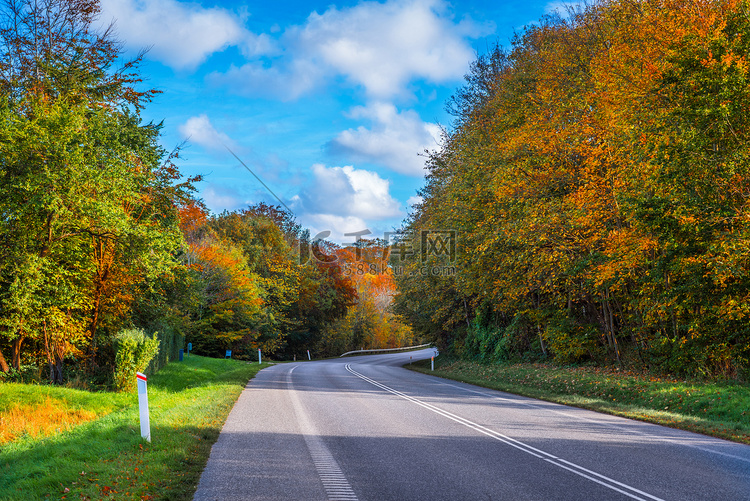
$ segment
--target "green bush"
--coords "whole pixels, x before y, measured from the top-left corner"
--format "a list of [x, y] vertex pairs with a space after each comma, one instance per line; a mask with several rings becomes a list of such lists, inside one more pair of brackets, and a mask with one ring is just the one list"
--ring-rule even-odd
[[[477, 310], [477, 314], [466, 333], [463, 353], [456, 353], [461, 357], [488, 363], [508, 362], [529, 353], [533, 349], [532, 345], [535, 341], [535, 336], [530, 334], [533, 330], [526, 315], [522, 313], [516, 314], [510, 321], [493, 311], [489, 305], [485, 304]], [[540, 352], [541, 347], [537, 347], [535, 351]]]
[[548, 347], [552, 352], [557, 362], [565, 364], [577, 363], [592, 358], [597, 350], [597, 340], [599, 335], [595, 326], [587, 324], [581, 324], [568, 317], [563, 312], [554, 316], [547, 325], [544, 332], [544, 337]]
[[142, 329], [124, 329], [117, 334], [115, 338], [117, 346], [114, 376], [116, 391], [136, 391], [136, 373], [145, 371], [151, 361], [159, 353], [159, 341], [155, 335], [147, 337]]
[[19, 371], [13, 367], [11, 367], [8, 373], [0, 371], [0, 382], [32, 383], [40, 383], [44, 378], [41, 376], [39, 366], [32, 364], [22, 364]]
[[467, 329], [466, 343], [472, 354], [475, 359], [482, 362], [494, 362], [496, 354], [501, 351], [498, 347], [503, 339], [502, 335], [503, 328], [492, 325], [483, 325], [476, 318], [468, 330]]

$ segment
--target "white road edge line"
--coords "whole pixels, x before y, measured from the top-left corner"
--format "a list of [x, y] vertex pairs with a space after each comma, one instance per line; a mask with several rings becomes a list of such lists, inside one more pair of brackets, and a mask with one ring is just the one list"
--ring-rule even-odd
[[[729, 458], [747, 463], [750, 463], [750, 459], [736, 455], [708, 448], [708, 447], [690, 443], [678, 437], [664, 437], [641, 431], [627, 428], [623, 426], [612, 423], [605, 423], [604, 426], [614, 429], [627, 434], [639, 436], [653, 441], [672, 444], [696, 449], [705, 452]], [[447, 386], [467, 392], [485, 396], [489, 398], [508, 401], [517, 404], [565, 416], [577, 420], [601, 424], [593, 419], [568, 412], [561, 411], [540, 406], [536, 404], [525, 401], [528, 397], [512, 398], [514, 399], [503, 397], [483, 391], [479, 391], [453, 384], [442, 382], [437, 382], [432, 384]], [[660, 426], [643, 420], [638, 422], [642, 424], [648, 424], [654, 426]], [[722, 440], [710, 438], [711, 442]], [[709, 437], [700, 437], [704, 440], [709, 439]], [[554, 404], [557, 405], [566, 405], [564, 404]]]
[[290, 390], [289, 394], [297, 417], [297, 421], [316, 470], [325, 490], [329, 501], [359, 501], [340, 467], [318, 434], [307, 416], [292, 383], [292, 372], [299, 366], [293, 366], [287, 374], [287, 384]]
[[[398, 391], [368, 377], [352, 369], [349, 363], [345, 367], [348, 372], [373, 385], [402, 398], [474, 430], [552, 464], [610, 489], [621, 493], [633, 499], [641, 501], [647, 501], [638, 494], [654, 501], [664, 501], [664, 500], [623, 483], [617, 481], [606, 476], [587, 469], [574, 463], [565, 460], [478, 424]], [[633, 492], [627, 492], [624, 488]]]

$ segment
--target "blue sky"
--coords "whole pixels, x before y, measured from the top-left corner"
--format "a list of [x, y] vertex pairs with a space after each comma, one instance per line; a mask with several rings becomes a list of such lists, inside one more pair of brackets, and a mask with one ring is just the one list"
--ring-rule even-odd
[[163, 92], [143, 111], [144, 119], [164, 122], [162, 145], [170, 150], [185, 140], [189, 141], [178, 164], [185, 175], [204, 174], [198, 194], [213, 212], [239, 209], [258, 202], [279, 203], [226, 149], [225, 145], [247, 164], [295, 214], [298, 221], [315, 233], [328, 230], [333, 240], [344, 244], [354, 239], [343, 234], [369, 230], [377, 238], [400, 226], [424, 181], [424, 150], [439, 148], [440, 127], [450, 129], [451, 118], [444, 109], [447, 100], [461, 84], [471, 62], [496, 41], [507, 47], [514, 32], [562, 4], [543, 0], [497, 2], [481, 0], [462, 1], [416, 0], [309, 2], [187, 2], [175, 0], [102, 0], [101, 23], [115, 22], [116, 31], [129, 55], [150, 46], [142, 69], [148, 85]]

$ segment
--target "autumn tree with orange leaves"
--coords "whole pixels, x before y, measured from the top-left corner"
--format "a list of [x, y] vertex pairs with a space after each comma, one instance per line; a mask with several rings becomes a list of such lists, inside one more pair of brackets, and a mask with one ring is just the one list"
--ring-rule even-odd
[[343, 276], [351, 282], [356, 292], [356, 299], [345, 315], [324, 328], [316, 351], [329, 355], [338, 355], [351, 350], [394, 348], [412, 345], [412, 330], [391, 312], [392, 299], [396, 291], [393, 279], [393, 271], [388, 263], [390, 248], [387, 243], [377, 240], [360, 239], [355, 245], [331, 249], [331, 255], [335, 257], [335, 262], [342, 270]]
[[747, 327], [749, 293], [747, 196], [750, 173], [748, 138], [750, 24], [745, 1], [624, 0], [596, 2], [562, 16], [549, 16], [517, 35], [509, 51], [498, 48], [475, 61], [467, 82], [448, 105], [456, 119], [440, 150], [433, 153], [422, 205], [407, 219], [403, 232], [407, 237], [432, 228], [451, 228], [459, 234], [458, 274], [425, 278], [416, 272], [399, 276], [395, 309], [421, 334], [427, 334], [461, 354], [485, 360], [504, 360], [519, 356], [552, 357], [561, 362], [593, 361], [651, 367], [666, 372], [742, 377], [750, 361], [750, 332]]
[[[325, 259], [310, 258], [299, 251], [310, 248], [306, 233], [289, 213], [277, 207], [260, 204], [245, 209], [211, 216], [200, 204], [193, 202], [181, 207], [181, 228], [187, 245], [180, 258], [189, 271], [186, 283], [190, 299], [184, 302], [183, 311], [189, 312], [184, 327], [187, 341], [192, 342], [196, 353], [217, 356], [229, 348], [235, 356], [254, 359], [259, 348], [268, 356], [291, 359], [305, 354], [308, 349], [319, 355], [319, 339], [328, 325], [345, 316], [357, 300], [357, 293], [350, 279], [345, 277], [339, 264]], [[322, 257], [335, 246], [327, 242], [320, 242], [315, 254]]]

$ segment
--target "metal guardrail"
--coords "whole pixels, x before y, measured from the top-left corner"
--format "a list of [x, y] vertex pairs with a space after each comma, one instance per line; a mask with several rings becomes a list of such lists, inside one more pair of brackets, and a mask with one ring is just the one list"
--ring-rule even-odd
[[361, 353], [387, 352], [398, 351], [403, 351], [421, 348], [428, 347], [434, 343], [427, 343], [422, 345], [407, 347], [400, 348], [382, 349], [357, 350], [344, 353], [344, 354], [340, 355], [340, 358], [350, 354]]

